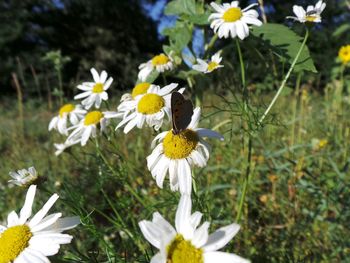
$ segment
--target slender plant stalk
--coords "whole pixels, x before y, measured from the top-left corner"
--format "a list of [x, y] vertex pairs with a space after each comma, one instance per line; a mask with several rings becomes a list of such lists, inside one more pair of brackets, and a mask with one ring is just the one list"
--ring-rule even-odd
[[53, 106], [52, 105], [52, 96], [50, 87], [49, 82], [47, 75], [45, 77], [45, 83], [47, 91], [47, 98], [48, 102], [47, 100], [48, 109], [51, 111]]
[[208, 54], [210, 50], [214, 45], [218, 38], [218, 36], [216, 33], [211, 39], [205, 50], [204, 57], [205, 58]]
[[259, 8], [260, 8], [263, 20], [263, 21], [266, 25], [267, 21], [267, 18], [264, 5], [264, 1], [262, 0], [258, 0], [259, 4]]
[[300, 89], [301, 77], [302, 74], [300, 73], [299, 72], [296, 83], [296, 88], [294, 94], [293, 107], [292, 120], [291, 137], [290, 143], [290, 147], [293, 147], [295, 142], [295, 134], [296, 116], [298, 102], [298, 98]]
[[60, 105], [63, 105], [63, 85], [62, 81], [61, 68], [58, 68], [57, 70], [57, 74], [59, 83], [60, 95], [59, 94]]
[[[251, 167], [252, 143], [252, 137], [249, 131], [244, 133], [243, 144], [244, 153], [245, 151], [245, 144], [247, 140], [248, 146], [247, 157], [245, 165], [245, 173], [243, 186], [236, 217], [236, 222], [239, 222], [241, 218], [243, 210], [245, 198], [248, 190], [249, 182]], [[239, 41], [236, 37], [236, 45], [240, 63], [241, 73], [241, 79], [243, 90], [243, 98], [244, 114], [244, 118], [248, 113], [249, 95], [247, 87], [246, 88], [245, 70], [243, 58]], [[247, 130], [249, 127], [249, 123], [244, 120], [243, 125]]]
[[31, 64], [30, 66], [31, 72], [34, 79], [34, 82], [37, 90], [37, 94], [41, 102], [43, 100], [41, 91], [40, 84], [39, 80], [34, 67]]
[[266, 116], [267, 116], [271, 109], [274, 105], [284, 88], [286, 84], [286, 83], [290, 76], [306, 44], [309, 34], [308, 28], [307, 30], [306, 28], [306, 33], [304, 39], [300, 48], [290, 68], [282, 82], [277, 92], [266, 110], [262, 116], [259, 121], [259, 123], [261, 126], [263, 122]]
[[[123, 228], [123, 230], [133, 241], [138, 247], [140, 251], [144, 253], [144, 248], [140, 243], [138, 239], [133, 235], [131, 231], [129, 231], [127, 223], [125, 222], [123, 218], [118, 211], [114, 206], [112, 202], [103, 189], [101, 189], [101, 191], [107, 201], [109, 205], [113, 211], [118, 221], [119, 221]], [[113, 221], [115, 220], [111, 219], [111, 223], [115, 223]]]
[[[96, 148], [99, 155], [105, 164], [112, 173], [114, 176], [119, 177], [118, 173], [115, 170], [106, 158], [102, 152], [99, 145], [97, 138], [96, 137], [95, 143], [96, 141]], [[133, 186], [130, 186], [128, 182], [126, 182], [125, 180], [124, 185], [127, 189], [144, 208], [149, 209], [147, 205], [144, 203], [142, 199], [132, 187]]]
[[13, 84], [14, 84], [16, 91], [17, 95], [18, 113], [19, 113], [20, 125], [21, 136], [23, 137], [24, 135], [24, 124], [23, 107], [23, 96], [21, 87], [17, 77], [16, 73], [12, 73]]
[[[236, 37], [236, 45], [239, 58], [241, 71], [241, 79], [242, 83], [243, 91], [246, 89], [245, 72], [244, 63], [242, 54], [239, 41]], [[245, 95], [244, 92], [243, 95]]]
[[17, 64], [18, 68], [19, 79], [20, 79], [24, 88], [24, 90], [26, 90], [27, 84], [25, 79], [23, 67], [21, 61], [19, 57], [16, 57]]

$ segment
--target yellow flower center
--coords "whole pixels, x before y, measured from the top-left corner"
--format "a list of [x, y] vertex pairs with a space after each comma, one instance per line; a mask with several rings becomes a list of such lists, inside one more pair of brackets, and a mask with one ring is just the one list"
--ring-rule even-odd
[[207, 70], [210, 72], [214, 70], [218, 67], [219, 64], [213, 61], [209, 63], [208, 66]]
[[144, 82], [137, 84], [133, 89], [131, 94], [134, 99], [137, 95], [141, 95], [146, 93], [151, 84], [146, 82]]
[[105, 90], [103, 89], [104, 87], [102, 83], [96, 83], [93, 88], [92, 91], [94, 93], [101, 93]]
[[182, 159], [188, 157], [191, 153], [196, 147], [199, 141], [199, 137], [198, 137], [197, 133], [189, 129], [186, 129], [178, 134], [174, 135], [172, 131], [169, 131], [166, 135], [163, 141], [163, 147], [165, 156], [166, 156], [171, 159]]
[[164, 99], [160, 96], [156, 94], [150, 93], [149, 94], [145, 94], [140, 100], [138, 103], [137, 109], [139, 113], [146, 114], [153, 114], [158, 112], [164, 107], [165, 103]]
[[191, 242], [184, 239], [182, 235], [178, 234], [175, 238], [167, 248], [167, 263], [202, 263], [204, 262], [202, 249], [199, 249], [194, 246], [193, 246]]
[[0, 263], [7, 263], [12, 262], [28, 247], [30, 239], [33, 235], [30, 230], [30, 228], [26, 225], [20, 225], [18, 226], [10, 227], [1, 234], [0, 235]]
[[153, 56], [152, 62], [153, 66], [155, 66], [164, 65], [170, 61], [170, 60], [166, 55], [162, 54], [158, 55], [154, 57]]
[[350, 62], [350, 45], [348, 45], [341, 47], [341, 49], [339, 51], [339, 57], [343, 64], [346, 64]]
[[238, 20], [242, 17], [242, 13], [241, 9], [236, 7], [232, 7], [225, 11], [225, 12], [222, 17], [225, 22], [234, 22]]
[[84, 124], [85, 126], [94, 125], [98, 124], [103, 117], [103, 113], [99, 111], [94, 111], [87, 113], [84, 120]]
[[306, 16], [305, 19], [307, 22], [314, 22], [315, 21], [317, 17], [315, 16]]
[[66, 104], [62, 106], [59, 111], [59, 116], [62, 118], [65, 113], [69, 113], [73, 111], [75, 109], [75, 105], [71, 104]]

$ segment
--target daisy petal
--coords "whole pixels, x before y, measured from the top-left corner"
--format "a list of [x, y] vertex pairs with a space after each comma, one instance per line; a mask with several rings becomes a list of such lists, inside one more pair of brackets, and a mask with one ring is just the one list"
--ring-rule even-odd
[[160, 240], [162, 237], [162, 230], [155, 224], [151, 222], [144, 220], [140, 222], [139, 221], [139, 226], [145, 238], [155, 247], [159, 249], [160, 247]]
[[43, 219], [54, 204], [58, 199], [60, 197], [56, 194], [50, 197], [50, 198], [45, 204], [41, 210], [38, 211], [30, 221], [29, 224], [30, 227], [34, 227], [35, 226]]
[[32, 213], [32, 207], [36, 191], [36, 185], [31, 185], [28, 190], [25, 201], [24, 205], [20, 212], [20, 224], [24, 224], [31, 215]]
[[206, 251], [215, 251], [220, 249], [226, 245], [238, 232], [240, 228], [240, 226], [236, 224], [233, 223], [233, 224], [223, 227], [217, 230], [212, 234], [209, 237], [207, 242], [204, 246], [203, 249]]
[[100, 78], [98, 73], [95, 68], [91, 68], [90, 71], [93, 77], [95, 83], [99, 83], [100, 82]]
[[189, 235], [189, 231], [187, 230], [193, 230], [189, 223], [189, 221], [191, 214], [191, 210], [192, 206], [191, 199], [190, 195], [184, 194], [180, 197], [180, 201], [176, 213], [175, 221], [175, 225], [177, 232], [183, 234], [185, 238]]

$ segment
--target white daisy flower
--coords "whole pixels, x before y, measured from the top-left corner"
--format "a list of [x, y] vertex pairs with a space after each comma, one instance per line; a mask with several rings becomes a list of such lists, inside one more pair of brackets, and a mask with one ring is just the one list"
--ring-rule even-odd
[[57, 130], [60, 133], [64, 135], [68, 135], [67, 128], [67, 119], [69, 118], [70, 122], [74, 125], [76, 125], [80, 120], [86, 112], [84, 109], [82, 109], [80, 105], [68, 104], [64, 104], [59, 110], [59, 111], [58, 115], [53, 118], [50, 122], [48, 128], [49, 132], [53, 129]]
[[134, 107], [132, 107], [133, 103], [134, 103], [135, 99], [138, 95], [142, 95], [146, 94], [148, 89], [149, 89], [152, 84], [147, 82], [143, 82], [136, 84], [131, 93], [122, 94], [124, 95], [121, 98], [121, 102], [117, 109], [119, 113], [124, 113], [120, 116], [124, 118], [130, 113], [130, 111], [134, 110]]
[[50, 262], [47, 256], [51, 256], [57, 254], [62, 244], [69, 244], [73, 237], [66, 234], [62, 234], [63, 231], [71, 229], [77, 226], [80, 222], [79, 217], [72, 217], [62, 218], [62, 213], [47, 214], [59, 197], [57, 194], [54, 194], [38, 212], [29, 220], [32, 214], [32, 206], [36, 191], [36, 185], [31, 185], [28, 190], [23, 208], [21, 210], [19, 216], [14, 210], [9, 214], [7, 220], [7, 226], [0, 226], [0, 262], [5, 263], [46, 263]]
[[200, 109], [198, 106], [194, 111], [191, 122], [188, 126], [188, 128], [175, 135], [173, 134], [172, 130], [163, 132], [156, 136], [152, 143], [152, 149], [158, 141], [159, 143], [154, 149], [152, 153], [147, 158], [147, 165], [153, 177], [156, 181], [158, 186], [162, 189], [165, 176], [168, 172], [169, 174], [170, 187], [173, 192], [179, 190], [183, 194], [190, 194], [192, 189], [192, 179], [191, 168], [192, 166], [203, 167], [206, 165], [209, 158], [209, 154], [210, 146], [203, 139], [203, 137], [207, 137], [218, 138], [223, 141], [223, 136], [216, 132], [208, 129], [197, 128], [200, 117]]
[[27, 186], [31, 184], [37, 180], [38, 178], [37, 172], [34, 167], [31, 167], [27, 169], [23, 169], [16, 171], [18, 172], [12, 172], [14, 171], [9, 172], [9, 174], [13, 179], [8, 181], [8, 183], [12, 185], [23, 186]]
[[210, 27], [218, 34], [219, 38], [228, 38], [230, 35], [232, 39], [238, 36], [242, 40], [249, 35], [249, 24], [258, 26], [262, 26], [262, 22], [258, 19], [258, 12], [255, 10], [248, 10], [257, 5], [258, 4], [251, 4], [246, 8], [242, 10], [239, 6], [239, 1], [232, 1], [231, 4], [227, 3], [220, 5], [212, 1], [211, 5], [217, 12], [210, 15], [209, 17], [209, 21], [212, 20]]
[[325, 2], [324, 4], [322, 0], [319, 0], [315, 6], [311, 5], [309, 5], [305, 11], [303, 7], [296, 5], [293, 6], [293, 11], [296, 16], [297, 17], [288, 17], [286, 18], [293, 19], [302, 23], [310, 22], [313, 23], [319, 23], [323, 20], [321, 18], [321, 14], [326, 7], [326, 3]]
[[104, 101], [108, 100], [108, 93], [105, 91], [108, 90], [111, 85], [113, 81], [113, 77], [109, 77], [107, 80], [108, 75], [106, 71], [102, 71], [100, 75], [98, 73], [94, 68], [90, 68], [92, 69], [90, 70], [94, 80], [94, 82], [85, 82], [81, 84], [83, 85], [78, 85], [77, 88], [84, 91], [84, 92], [79, 94], [74, 97], [74, 99], [80, 99], [85, 98], [81, 103], [86, 109], [90, 109], [95, 103], [95, 108], [100, 108], [100, 106], [103, 99]]
[[[130, 100], [125, 106], [124, 110], [132, 113], [128, 114], [130, 115], [125, 116], [123, 120], [118, 124], [117, 129], [125, 125], [124, 129], [124, 133], [127, 133], [136, 126], [141, 129], [145, 123], [149, 126], [154, 127], [157, 131], [162, 126], [165, 115], [167, 115], [169, 119], [171, 115], [171, 94], [174, 89], [179, 85], [174, 83], [173, 83], [160, 89], [160, 86], [152, 85], [148, 89], [146, 94], [141, 95], [137, 95], [134, 100]], [[178, 91], [181, 93], [184, 91], [184, 87]]]
[[234, 254], [217, 251], [222, 248], [236, 235], [240, 228], [238, 224], [232, 224], [221, 228], [209, 235], [209, 230], [210, 222], [204, 222], [200, 227], [199, 225], [202, 217], [202, 213], [198, 212], [191, 214], [192, 205], [190, 195], [182, 195], [176, 212], [175, 223], [175, 228], [157, 212], [153, 214], [152, 222], [144, 220], [138, 223], [145, 238], [155, 247], [160, 251], [152, 257], [150, 263], [182, 263], [186, 262], [201, 263], [248, 263], [249, 261]]
[[162, 73], [166, 71], [172, 70], [174, 66], [173, 62], [173, 58], [162, 53], [154, 57], [150, 60], [147, 62], [140, 65], [139, 67], [140, 73], [139, 71], [138, 77], [141, 81], [145, 81], [151, 72], [155, 69], [160, 73]]
[[[81, 121], [76, 125], [69, 128], [68, 130], [74, 130], [68, 137], [64, 145], [57, 145], [61, 148], [66, 148], [72, 145], [80, 142], [82, 146], [86, 145], [87, 141], [89, 140], [90, 136], [96, 137], [97, 126], [100, 125], [100, 131], [103, 132], [106, 128], [109, 119], [114, 118], [120, 115], [116, 112], [109, 111], [105, 112], [97, 111], [92, 111], [87, 113]], [[61, 153], [60, 148], [57, 153]]]
[[197, 71], [205, 73], [210, 73], [216, 69], [217, 69], [225, 66], [221, 65], [220, 65], [222, 58], [220, 54], [221, 52], [219, 51], [212, 56], [210, 61], [208, 62], [198, 58], [197, 59], [198, 64], [193, 65], [192, 68]]

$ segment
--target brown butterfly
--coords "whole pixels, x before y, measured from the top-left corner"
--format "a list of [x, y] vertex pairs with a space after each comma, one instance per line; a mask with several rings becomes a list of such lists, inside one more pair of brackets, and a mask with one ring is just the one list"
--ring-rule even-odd
[[186, 100], [182, 94], [178, 92], [173, 92], [171, 96], [171, 102], [172, 124], [172, 131], [174, 135], [178, 134], [182, 131], [185, 130], [190, 123], [192, 118], [193, 112], [193, 105], [191, 101], [192, 100]]

